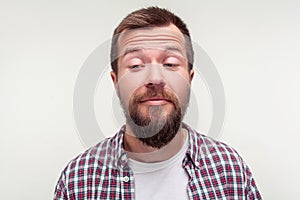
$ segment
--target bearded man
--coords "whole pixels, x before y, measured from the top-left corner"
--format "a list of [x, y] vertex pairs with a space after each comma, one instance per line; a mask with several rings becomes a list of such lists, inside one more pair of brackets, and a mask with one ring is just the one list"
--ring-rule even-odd
[[112, 68], [111, 77], [125, 115], [126, 123], [113, 137], [106, 139], [77, 157], [70, 162], [63, 172], [56, 187], [54, 199], [65, 199], [136, 199], [140, 200], [157, 199], [262, 199], [249, 168], [235, 150], [225, 144], [198, 133], [182, 121], [189, 102], [191, 84], [194, 76], [193, 63], [193, 50], [190, 34], [184, 22], [177, 16], [165, 9], [157, 7], [150, 7], [135, 11], [126, 16], [114, 31], [111, 49], [111, 64]]

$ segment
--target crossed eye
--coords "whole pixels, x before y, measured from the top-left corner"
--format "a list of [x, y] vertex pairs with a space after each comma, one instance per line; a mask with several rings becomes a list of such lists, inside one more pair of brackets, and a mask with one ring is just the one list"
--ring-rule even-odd
[[137, 69], [143, 66], [139, 65], [133, 65], [129, 67], [132, 69]]
[[179, 66], [177, 65], [179, 64], [165, 63], [167, 64], [163, 64], [163, 66], [172, 68], [173, 67]]
[[[170, 63], [166, 63], [162, 65], [165, 67], [172, 68], [172, 67], [176, 67], [179, 65], [177, 64]], [[141, 65], [143, 64], [139, 65], [133, 65], [129, 67], [132, 69], [140, 69], [138, 68], [143, 67], [146, 65]]]

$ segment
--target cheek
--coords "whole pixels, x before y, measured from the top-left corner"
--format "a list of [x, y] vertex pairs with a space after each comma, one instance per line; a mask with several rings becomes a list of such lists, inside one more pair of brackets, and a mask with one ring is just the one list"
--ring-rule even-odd
[[138, 90], [138, 88], [139, 88], [144, 85], [145, 80], [144, 80], [143, 76], [137, 74], [127, 73], [122, 75], [121, 75], [118, 81], [119, 94], [121, 99], [126, 106], [128, 105], [128, 103], [134, 92]]
[[169, 89], [175, 94], [179, 101], [181, 105], [186, 102], [189, 97], [190, 85], [190, 83], [188, 75], [184, 74], [176, 73], [171, 74], [173, 75], [167, 75], [165, 76]]

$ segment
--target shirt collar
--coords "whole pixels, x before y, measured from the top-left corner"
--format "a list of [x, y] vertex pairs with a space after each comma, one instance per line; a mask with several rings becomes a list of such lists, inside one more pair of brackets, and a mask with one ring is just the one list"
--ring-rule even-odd
[[124, 124], [119, 131], [117, 133], [112, 139], [115, 143], [116, 146], [115, 151], [115, 157], [114, 161], [116, 162], [113, 164], [119, 168], [123, 168], [122, 169], [126, 167], [127, 165], [128, 160], [128, 156], [125, 150], [124, 151], [123, 140], [126, 129], [126, 127]]
[[[208, 152], [211, 150], [212, 144], [209, 139], [207, 141], [204, 136], [197, 132], [185, 123], [182, 123], [182, 127], [186, 129], [188, 131], [189, 137], [189, 146], [186, 153], [191, 160], [194, 165], [199, 168], [200, 166], [200, 162], [199, 164], [200, 159], [208, 155]], [[112, 138], [111, 138], [115, 144], [115, 160], [115, 166], [116, 166], [123, 169], [128, 166], [127, 165], [128, 161], [128, 156], [126, 152], [123, 147], [123, 140], [126, 129], [126, 125], [123, 125], [117, 134]]]
[[190, 141], [189, 139], [190, 144], [189, 149], [188, 147], [187, 154], [188, 156], [196, 167], [199, 168], [200, 168], [200, 162], [208, 156], [215, 152], [215, 148], [216, 142], [212, 139], [211, 138], [199, 133], [186, 124], [184, 122], [182, 126], [188, 130]]

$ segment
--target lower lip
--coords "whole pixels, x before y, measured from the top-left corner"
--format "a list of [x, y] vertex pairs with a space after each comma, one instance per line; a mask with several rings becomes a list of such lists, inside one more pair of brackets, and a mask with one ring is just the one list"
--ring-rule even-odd
[[149, 105], [155, 105], [159, 106], [160, 105], [164, 105], [170, 103], [169, 101], [165, 100], [150, 100], [142, 102], [142, 104]]

